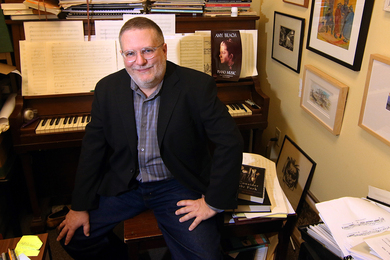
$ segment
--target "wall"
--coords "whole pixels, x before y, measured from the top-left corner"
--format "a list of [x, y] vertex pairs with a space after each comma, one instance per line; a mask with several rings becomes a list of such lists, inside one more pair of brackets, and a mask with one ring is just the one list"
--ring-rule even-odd
[[[270, 98], [269, 126], [264, 132], [262, 141], [263, 149], [270, 138], [274, 136], [276, 126], [282, 130], [282, 138], [286, 134], [296, 142], [317, 164], [310, 190], [321, 201], [347, 196], [361, 197], [367, 195], [369, 185], [384, 189], [390, 190], [390, 180], [389, 176], [390, 162], [390, 147], [379, 140], [358, 126], [360, 111], [367, 73], [370, 54], [377, 53], [390, 57], [390, 49], [388, 45], [390, 41], [390, 35], [387, 30], [390, 26], [390, 13], [383, 10], [384, 0], [375, 0], [364, 56], [360, 72], [356, 72], [306, 49], [306, 45], [312, 0], [310, 0], [309, 8], [301, 7], [286, 3], [281, 0], [253, 0], [253, 6], [261, 17], [258, 24], [259, 35], [258, 68], [262, 89]], [[327, 130], [300, 107], [299, 83], [303, 76], [303, 67], [306, 63], [312, 65], [349, 86], [349, 90], [341, 132], [340, 136], [335, 136]], [[302, 57], [302, 65], [300, 75], [271, 58], [273, 31], [274, 11], [277, 11], [295, 16], [305, 18], [304, 45]], [[271, 158], [276, 158], [281, 147], [273, 146], [271, 153]]]

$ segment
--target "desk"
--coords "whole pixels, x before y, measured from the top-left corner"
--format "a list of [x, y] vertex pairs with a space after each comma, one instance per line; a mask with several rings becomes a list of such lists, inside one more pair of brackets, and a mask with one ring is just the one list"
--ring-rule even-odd
[[[47, 252], [49, 254], [49, 258], [52, 259], [51, 256], [48, 239], [48, 233], [43, 233], [45, 234], [41, 234], [37, 235], [41, 240], [43, 243], [42, 247], [41, 247], [39, 255], [35, 257], [30, 256], [29, 258], [32, 260], [42, 260], [46, 259]], [[0, 240], [0, 252], [7, 252], [9, 248], [14, 250], [21, 237], [17, 238], [6, 239]]]
[[283, 213], [287, 214], [286, 217], [282, 218], [262, 217], [249, 219], [244, 221], [237, 221], [236, 223], [228, 224], [225, 223], [221, 235], [226, 237], [231, 236], [245, 236], [251, 234], [267, 233], [278, 232], [278, 245], [275, 252], [275, 260], [286, 260], [287, 249], [294, 226], [297, 217], [288, 200], [280, 186], [276, 174], [276, 167], [274, 162], [258, 154], [244, 153], [243, 156], [243, 164], [246, 164], [266, 168], [266, 187], [269, 194], [272, 206], [270, 207], [273, 214]]

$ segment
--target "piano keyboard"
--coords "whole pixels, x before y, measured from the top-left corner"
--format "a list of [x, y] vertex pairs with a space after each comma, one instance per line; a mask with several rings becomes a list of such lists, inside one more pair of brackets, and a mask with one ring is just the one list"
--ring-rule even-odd
[[70, 131], [74, 131], [85, 130], [85, 126], [90, 122], [90, 115], [86, 115], [82, 116], [72, 116], [52, 118], [46, 118], [41, 120], [38, 125], [35, 131], [36, 134], [41, 134], [61, 132]]
[[228, 110], [228, 111], [232, 117], [243, 116], [253, 115], [252, 114], [252, 110], [248, 108], [245, 104], [239, 103], [234, 103], [232, 104], [227, 104], [226, 106]]

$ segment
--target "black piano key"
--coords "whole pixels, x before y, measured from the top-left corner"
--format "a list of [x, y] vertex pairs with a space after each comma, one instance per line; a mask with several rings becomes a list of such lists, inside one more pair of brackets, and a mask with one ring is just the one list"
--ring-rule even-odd
[[247, 112], [247, 111], [244, 106], [240, 103], [237, 105], [246, 112]]

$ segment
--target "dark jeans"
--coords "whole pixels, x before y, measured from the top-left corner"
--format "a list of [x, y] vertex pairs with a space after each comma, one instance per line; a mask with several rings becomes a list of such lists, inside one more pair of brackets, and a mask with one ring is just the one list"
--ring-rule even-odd
[[190, 199], [194, 200], [200, 198], [201, 194], [196, 193], [187, 189], [174, 179], [157, 182], [145, 183], [140, 183], [138, 188], [115, 197], [100, 197], [99, 208], [95, 210], [90, 211], [90, 237], [84, 236], [82, 228], [79, 228], [76, 232], [70, 243], [63, 248], [75, 259], [114, 259], [116, 260], [127, 259], [127, 250], [123, 242], [117, 243], [119, 239], [112, 234], [112, 230], [116, 225], [122, 221], [133, 217], [150, 208], [153, 210], [159, 225], [172, 256], [172, 259], [183, 260], [193, 260], [197, 259], [202, 260], [219, 260], [222, 258], [219, 246], [220, 241], [220, 237], [217, 226], [217, 218], [215, 217], [202, 222], [192, 231], [187, 230], [194, 219], [181, 223], [179, 221], [180, 216], [175, 216], [175, 212], [179, 207], [175, 205], [179, 200]]

